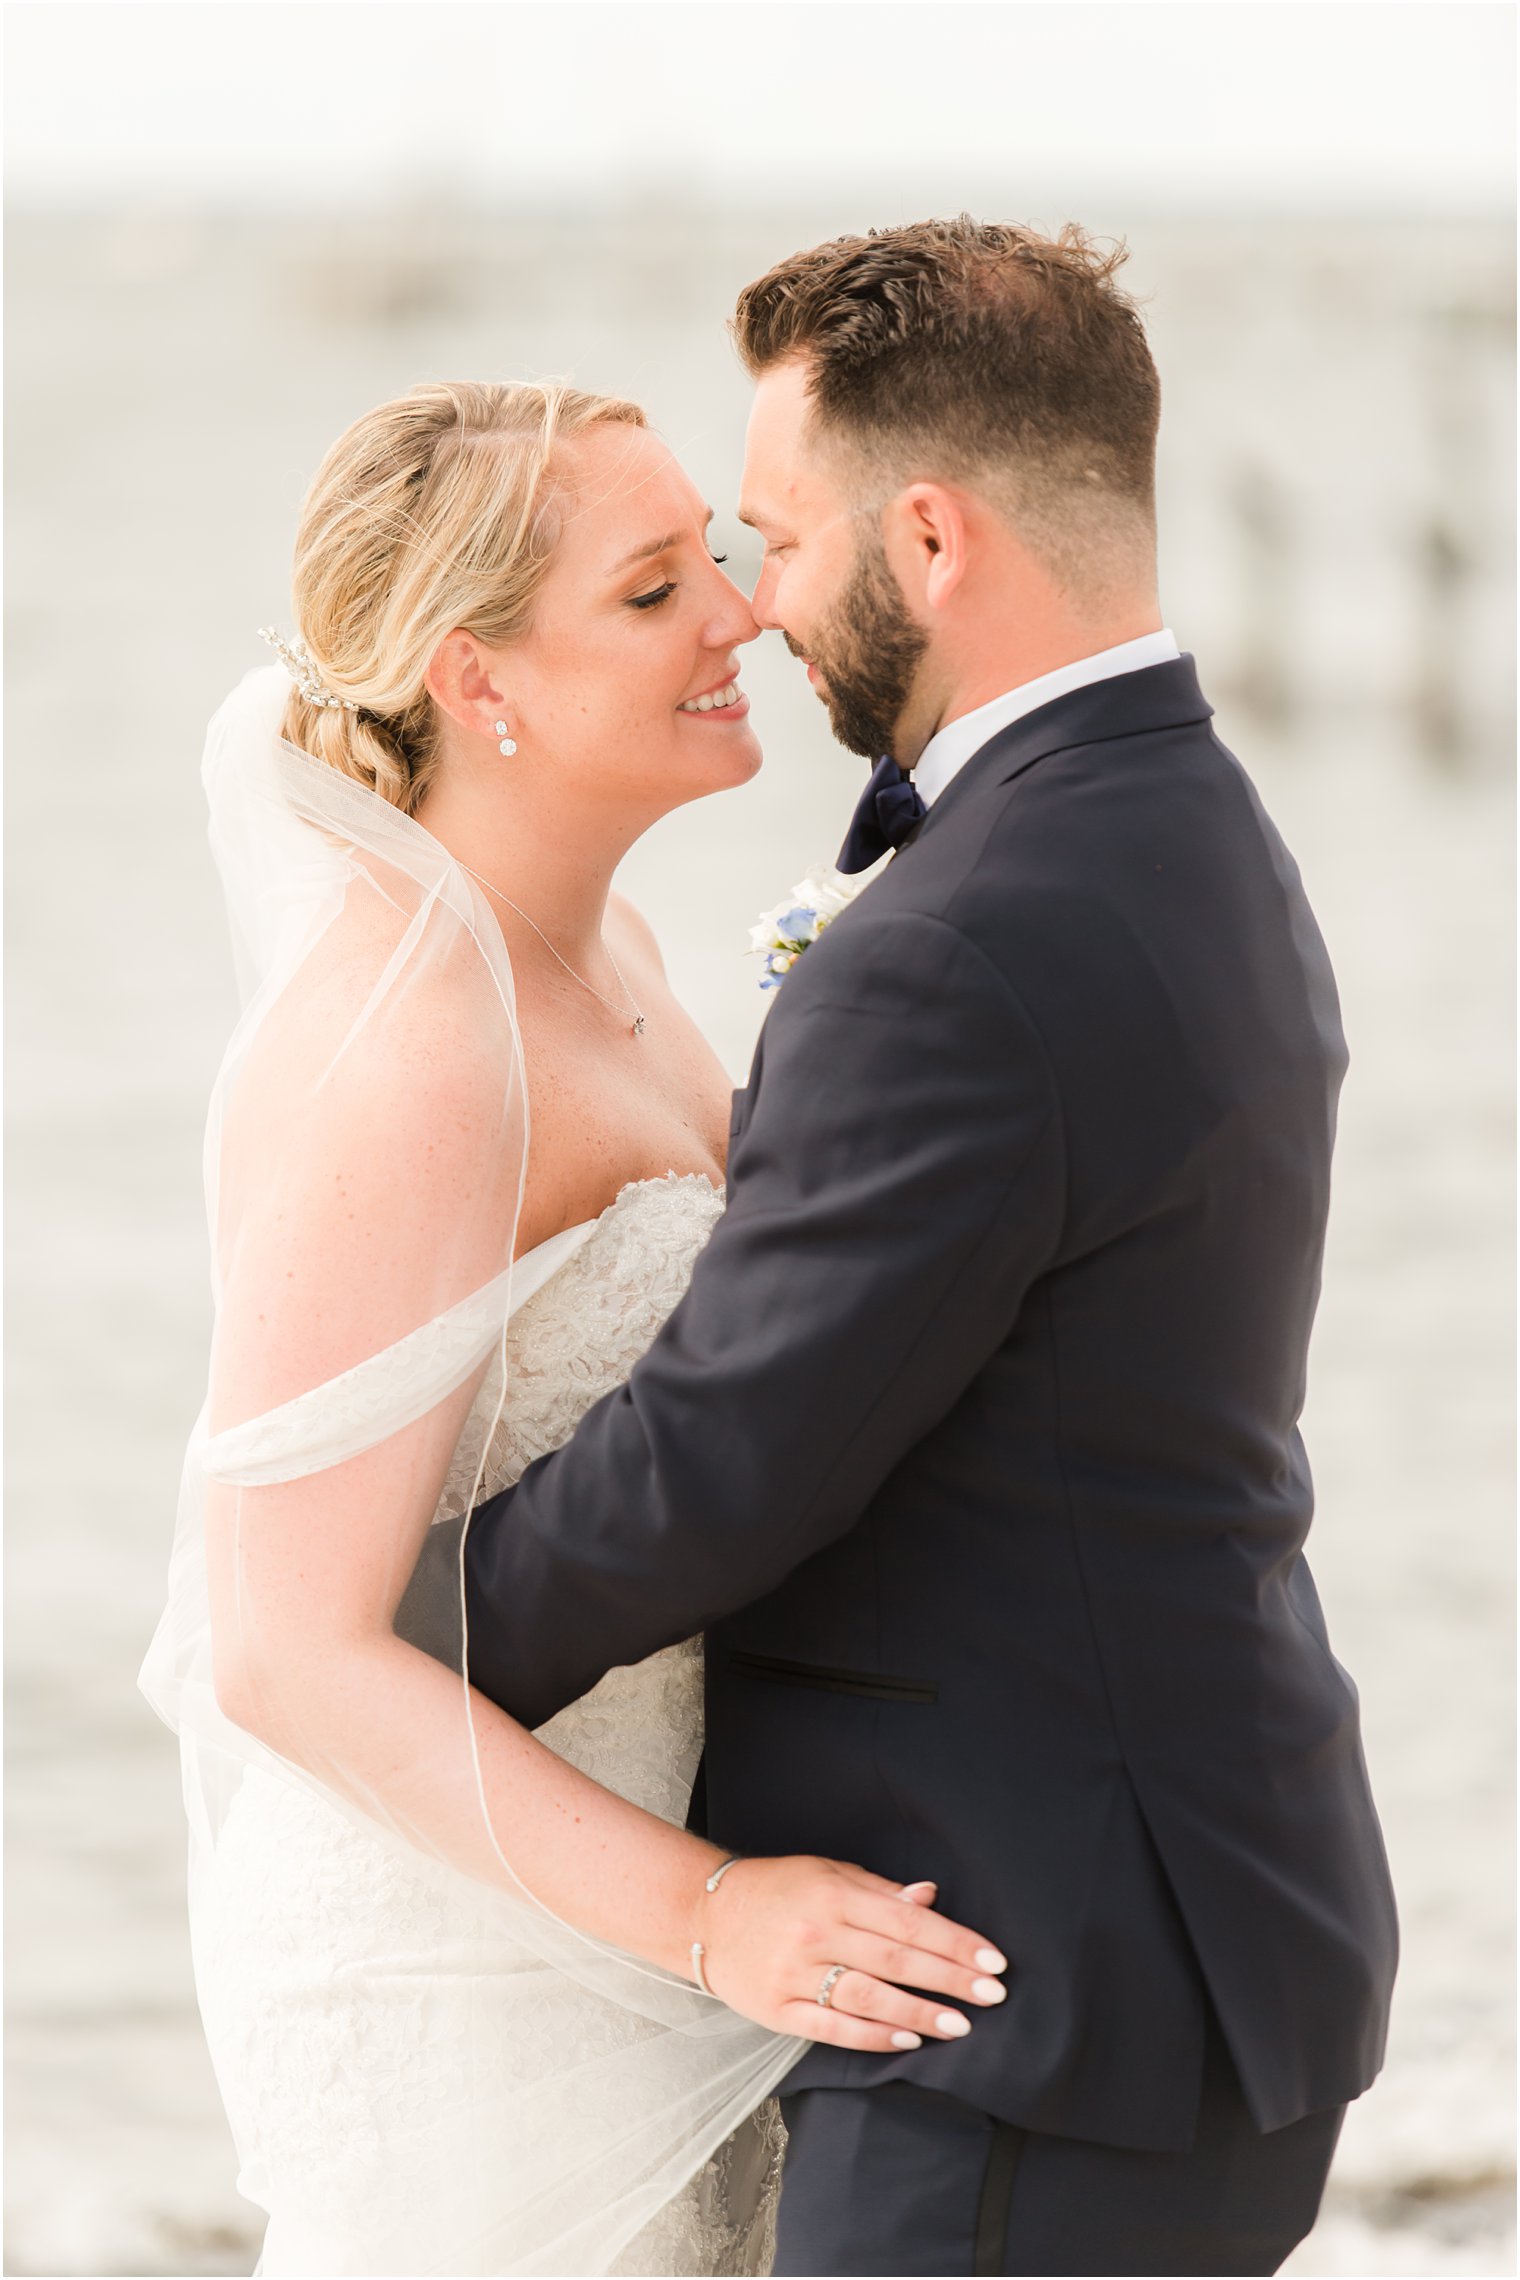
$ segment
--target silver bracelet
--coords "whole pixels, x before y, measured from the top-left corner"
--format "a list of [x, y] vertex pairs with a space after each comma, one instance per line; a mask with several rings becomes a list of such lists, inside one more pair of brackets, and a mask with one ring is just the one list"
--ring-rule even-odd
[[[701, 1991], [717, 2000], [705, 1974], [705, 1948], [702, 1942], [694, 1941], [690, 1949], [693, 1975], [696, 1985]], [[725, 1874], [745, 1856], [733, 1855], [722, 1861], [705, 1881], [705, 1889], [710, 1894], [716, 1891]]]

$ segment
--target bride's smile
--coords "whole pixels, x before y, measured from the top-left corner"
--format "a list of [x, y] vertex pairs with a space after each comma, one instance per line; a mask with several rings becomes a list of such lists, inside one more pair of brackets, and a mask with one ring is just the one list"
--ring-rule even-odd
[[678, 709], [681, 713], [702, 718], [716, 717], [718, 724], [730, 723], [748, 717], [748, 699], [739, 688], [736, 677], [715, 690], [710, 690], [683, 702]]

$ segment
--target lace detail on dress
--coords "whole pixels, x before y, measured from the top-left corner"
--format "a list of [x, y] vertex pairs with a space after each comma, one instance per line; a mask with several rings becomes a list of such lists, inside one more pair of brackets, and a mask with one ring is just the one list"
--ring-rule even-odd
[[[694, 1264], [723, 1210], [724, 1195], [704, 1175], [672, 1175], [628, 1184], [602, 1214], [579, 1251], [512, 1317], [505, 1344], [510, 1393], [506, 1415], [492, 1436], [480, 1493], [482, 1499], [513, 1483], [535, 1458], [565, 1443], [586, 1411], [625, 1379], [683, 1295]], [[486, 1434], [502, 1391], [500, 1358], [486, 1374], [447, 1477], [435, 1519], [459, 1518], [468, 1509]]]
[[[394, 1845], [302, 1785], [249, 1770], [226, 1819], [200, 1916], [196, 1969], [212, 2053], [244, 2159], [240, 2188], [272, 2212], [261, 2272], [395, 2272], [399, 2243], [415, 2241], [409, 2271], [500, 2274], [509, 2251], [489, 2231], [511, 2145], [510, 2098], [554, 2093], [580, 2060], [595, 2061], [608, 2103], [636, 2109], [648, 2062], [647, 2023], [540, 1963], [514, 1940], [512, 1911], [497, 1893]], [[724, 1203], [721, 1192], [697, 1175], [627, 1185], [569, 1258], [511, 1319], [506, 1338], [507, 1416], [491, 1431], [502, 1385], [499, 1358], [479, 1389], [434, 1518], [440, 1551], [456, 1544], [489, 1433], [481, 1497], [510, 1484], [539, 1455], [567, 1440], [587, 1408], [622, 1382], [679, 1300]], [[599, 1782], [667, 1820], [683, 1822], [702, 1742], [702, 1642], [693, 1639], [607, 1676], [541, 1730], [542, 1740]], [[784, 2132], [774, 2100], [766, 2101], [606, 2267], [623, 2275], [762, 2275], [771, 2266]], [[432, 2143], [434, 2093], [460, 2048], [468, 2048], [481, 2085], [470, 2149]], [[420, 2209], [394, 2148], [410, 2144], [429, 2177], [458, 2176], [445, 2204]], [[619, 2126], [620, 2114], [588, 2098], [574, 2127], [591, 2134]], [[419, 2040], [414, 1989], [425, 1983], [428, 2030]], [[502, 2082], [502, 2113], [493, 2123], [492, 2078]]]
[[768, 2098], [717, 2152], [688, 2187], [665, 2206], [608, 2268], [622, 2280], [657, 2280], [660, 2275], [715, 2276], [768, 2275], [774, 2262], [777, 2212], [787, 2133], [776, 2101]]

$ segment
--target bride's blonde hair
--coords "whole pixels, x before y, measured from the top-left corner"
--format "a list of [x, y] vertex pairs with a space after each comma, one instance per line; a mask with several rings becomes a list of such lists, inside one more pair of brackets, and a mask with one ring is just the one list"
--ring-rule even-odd
[[555, 446], [599, 423], [648, 424], [638, 405], [559, 384], [464, 383], [424, 384], [362, 416], [339, 438], [318, 469], [301, 511], [293, 573], [293, 609], [316, 679], [338, 704], [318, 704], [294, 688], [283, 720], [286, 739], [376, 791], [406, 813], [416, 810], [437, 763], [437, 717], [423, 678], [438, 644], [451, 630], [462, 627], [493, 648], [524, 634], [558, 534], [563, 487], [554, 472]]

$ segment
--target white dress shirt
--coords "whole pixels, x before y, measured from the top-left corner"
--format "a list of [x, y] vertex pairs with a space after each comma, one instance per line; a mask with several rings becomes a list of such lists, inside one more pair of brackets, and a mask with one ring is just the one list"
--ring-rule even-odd
[[1176, 659], [1181, 653], [1172, 631], [1163, 629], [1115, 646], [1052, 671], [999, 696], [945, 725], [928, 743], [910, 775], [924, 803], [931, 806], [964, 765], [997, 734], [1022, 717], [1058, 697], [1090, 684]]

